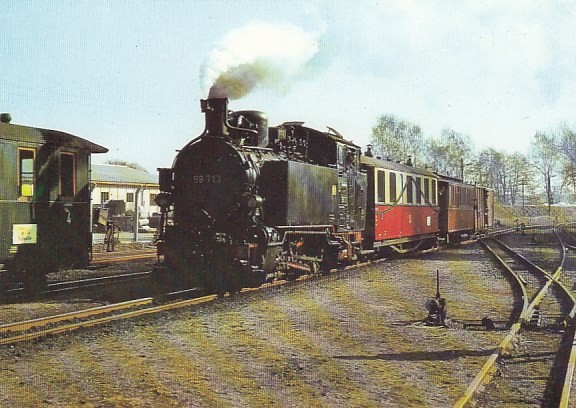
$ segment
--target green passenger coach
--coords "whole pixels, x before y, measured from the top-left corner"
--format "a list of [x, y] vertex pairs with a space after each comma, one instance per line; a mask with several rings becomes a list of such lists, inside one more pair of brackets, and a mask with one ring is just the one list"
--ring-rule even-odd
[[86, 265], [90, 260], [92, 245], [90, 211], [90, 162], [92, 153], [106, 153], [107, 149], [84, 139], [63, 132], [13, 124], [9, 114], [0, 114], [0, 299], [8, 292], [22, 288], [30, 295], [38, 294], [46, 285], [46, 275], [61, 266]]

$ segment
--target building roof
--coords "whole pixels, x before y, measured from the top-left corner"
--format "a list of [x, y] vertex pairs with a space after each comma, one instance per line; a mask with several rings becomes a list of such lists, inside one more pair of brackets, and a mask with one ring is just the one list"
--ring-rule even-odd
[[92, 173], [91, 177], [92, 181], [96, 183], [119, 184], [146, 185], [158, 185], [158, 174], [151, 174], [145, 171], [132, 168], [124, 165], [102, 164], [92, 164]]
[[88, 150], [93, 153], [107, 153], [108, 149], [89, 141], [73, 135], [55, 130], [45, 129], [0, 122], [0, 139], [41, 144], [50, 144], [58, 146], [67, 146], [75, 148]]

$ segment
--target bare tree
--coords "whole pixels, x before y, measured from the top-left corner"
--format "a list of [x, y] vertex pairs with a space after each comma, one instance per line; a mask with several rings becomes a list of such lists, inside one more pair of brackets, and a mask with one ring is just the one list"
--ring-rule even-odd
[[560, 125], [559, 135], [560, 147], [561, 152], [565, 155], [568, 160], [573, 163], [576, 163], [576, 132], [570, 129], [567, 124], [564, 123]]
[[562, 187], [565, 187], [570, 190], [575, 197], [576, 195], [576, 132], [570, 129], [567, 124], [563, 123], [559, 127], [556, 138], [559, 142], [559, 149], [561, 153], [562, 161], [561, 165]]
[[515, 154], [508, 156], [507, 160], [509, 164], [509, 198], [512, 205], [515, 205], [519, 195], [521, 194], [522, 204], [524, 204], [527, 192], [532, 193], [533, 177], [533, 169], [528, 159], [523, 155], [519, 153], [515, 153]]
[[544, 184], [544, 191], [548, 208], [548, 213], [550, 214], [552, 205], [554, 201], [555, 186], [553, 185], [552, 180], [556, 175], [557, 171], [557, 165], [559, 157], [559, 152], [557, 138], [552, 134], [547, 134], [543, 132], [536, 132], [531, 145], [531, 158], [534, 166], [542, 177]]

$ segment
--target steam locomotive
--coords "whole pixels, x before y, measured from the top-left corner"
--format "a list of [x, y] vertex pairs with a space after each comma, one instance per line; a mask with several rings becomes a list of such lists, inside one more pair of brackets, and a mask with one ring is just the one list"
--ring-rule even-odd
[[[275, 127], [268, 127], [266, 114], [258, 111], [228, 111], [228, 98], [215, 94], [200, 103], [206, 122], [205, 131], [179, 151], [171, 168], [159, 168], [160, 193], [155, 200], [164, 214], [157, 251], [163, 260], [154, 270], [158, 284], [173, 287], [201, 286], [218, 293], [239, 291], [242, 287], [254, 287], [277, 278], [294, 279], [303, 274], [326, 274], [339, 263], [353, 262], [392, 251], [403, 252], [435, 245], [439, 238], [449, 240], [487, 227], [489, 223], [484, 209], [489, 201], [485, 189], [441, 178], [434, 173], [405, 164], [381, 160], [362, 154], [360, 147], [345, 139], [333, 129], [323, 132], [306, 127], [302, 122], [287, 122]], [[439, 195], [472, 190], [463, 201], [454, 199], [446, 201], [445, 218], [440, 205]], [[449, 215], [466, 218], [466, 222], [447, 228]], [[447, 224], [445, 229], [439, 224], [442, 219]]]

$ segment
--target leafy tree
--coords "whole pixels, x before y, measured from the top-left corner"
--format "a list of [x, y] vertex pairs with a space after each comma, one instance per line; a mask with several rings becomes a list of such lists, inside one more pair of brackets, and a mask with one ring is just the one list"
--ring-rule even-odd
[[432, 169], [440, 173], [459, 177], [462, 176], [464, 163], [465, 165], [472, 156], [473, 146], [469, 136], [463, 134], [448, 128], [444, 128], [441, 132], [439, 139], [428, 139], [426, 145], [426, 154], [427, 162]]
[[376, 126], [373, 127], [371, 141], [375, 155], [399, 161], [407, 160], [408, 156], [411, 156], [414, 164], [418, 161], [423, 150], [423, 138], [421, 128], [417, 125], [407, 121], [398, 118], [392, 115], [383, 115], [378, 118]]

